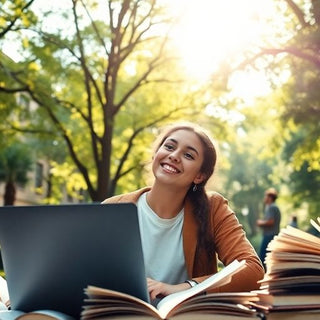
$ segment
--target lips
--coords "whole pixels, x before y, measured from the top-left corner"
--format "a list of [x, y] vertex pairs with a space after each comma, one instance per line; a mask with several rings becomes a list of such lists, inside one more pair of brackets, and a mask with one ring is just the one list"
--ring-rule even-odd
[[166, 170], [167, 172], [174, 173], [178, 173], [181, 171], [177, 169], [177, 168], [166, 163], [165, 164], [161, 164], [162, 168]]

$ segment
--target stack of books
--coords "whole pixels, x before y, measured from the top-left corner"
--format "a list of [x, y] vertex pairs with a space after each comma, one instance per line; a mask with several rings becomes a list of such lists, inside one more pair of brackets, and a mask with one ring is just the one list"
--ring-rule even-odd
[[[266, 319], [271, 320], [279, 319], [283, 320], [288, 319], [292, 320], [297, 319], [320, 319], [320, 238], [296, 228], [287, 225], [270, 243], [267, 248], [268, 252], [265, 260], [267, 269], [265, 276], [260, 282], [260, 289], [254, 292], [259, 296], [259, 302], [253, 302], [254, 306], [265, 314]], [[320, 232], [320, 217], [317, 221], [311, 220], [311, 224]]]

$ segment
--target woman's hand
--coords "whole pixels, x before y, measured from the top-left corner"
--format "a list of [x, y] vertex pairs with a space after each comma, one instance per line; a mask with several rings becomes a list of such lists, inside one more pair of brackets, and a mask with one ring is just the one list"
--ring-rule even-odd
[[183, 283], [175, 285], [173, 285], [154, 280], [150, 278], [147, 278], [147, 284], [148, 290], [151, 300], [153, 300], [157, 298], [163, 298], [163, 297], [173, 293], [185, 290], [190, 288], [190, 285], [187, 283]]

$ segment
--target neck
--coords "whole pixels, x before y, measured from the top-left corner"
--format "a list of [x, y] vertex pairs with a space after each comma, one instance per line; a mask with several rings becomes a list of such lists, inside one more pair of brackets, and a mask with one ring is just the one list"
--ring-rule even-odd
[[147, 200], [148, 204], [155, 213], [161, 218], [167, 219], [175, 217], [182, 209], [184, 205], [185, 195], [186, 197], [186, 191], [177, 190], [177, 188], [170, 188], [170, 186], [160, 186], [155, 183], [150, 191], [147, 195]]

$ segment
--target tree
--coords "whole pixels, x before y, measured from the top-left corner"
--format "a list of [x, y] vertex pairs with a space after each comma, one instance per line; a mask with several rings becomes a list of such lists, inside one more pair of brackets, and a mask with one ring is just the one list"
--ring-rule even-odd
[[[301, 164], [295, 168], [292, 164], [289, 176], [288, 182], [292, 191], [292, 195], [291, 200], [294, 208], [299, 208], [303, 202], [309, 203], [308, 204], [309, 217], [316, 218], [319, 216], [320, 205], [318, 200], [320, 195], [320, 178], [319, 171], [315, 170], [311, 170], [307, 158], [302, 155], [301, 158], [302, 166]], [[295, 133], [285, 145], [285, 147], [283, 150], [283, 157], [288, 163], [296, 151], [298, 145], [303, 144], [305, 139], [305, 135], [308, 134], [308, 130], [301, 129]], [[307, 224], [309, 226], [309, 218]]]
[[0, 15], [0, 39], [4, 37], [8, 33], [11, 31], [15, 31], [26, 26], [30, 24], [31, 21], [35, 19], [35, 17], [32, 12], [29, 8], [35, 0], [31, 0], [27, 1], [26, 0], [18, 1], [11, 1], [1, 0]]
[[[243, 137], [240, 137], [228, 145], [227, 158], [230, 164], [224, 171], [226, 178], [224, 186], [226, 190], [228, 198], [232, 201], [233, 208], [237, 212], [240, 220], [247, 219], [248, 227], [245, 229], [250, 237], [256, 236], [256, 221], [263, 211], [262, 202], [264, 191], [270, 186], [275, 184], [272, 179], [273, 167], [275, 160], [271, 154], [266, 154], [264, 151], [268, 142], [261, 143], [261, 138], [264, 134], [262, 131], [256, 130]], [[245, 217], [240, 217], [242, 212]]]
[[[261, 42], [251, 47], [244, 53], [229, 61], [226, 71], [226, 84], [233, 72], [241, 70], [263, 70], [268, 77], [273, 92], [263, 101], [256, 100], [254, 106], [259, 112], [265, 122], [265, 113], [267, 109], [277, 115], [274, 123], [270, 123], [270, 127], [266, 128], [270, 142], [268, 147], [270, 152], [278, 162], [273, 165], [273, 181], [289, 189], [290, 197], [289, 205], [298, 206], [308, 203], [309, 215], [314, 215], [317, 210], [318, 195], [314, 188], [318, 184], [320, 172], [319, 158], [320, 154], [320, 122], [319, 87], [320, 67], [319, 45], [320, 27], [320, 10], [319, 1], [291, 0], [273, 2], [281, 19], [273, 16], [269, 17], [269, 25], [274, 24], [275, 35], [265, 38], [261, 37]], [[255, 131], [253, 120], [243, 109], [246, 119], [242, 125], [250, 124]], [[256, 149], [256, 155], [260, 157], [259, 149]], [[247, 159], [246, 164], [251, 160]], [[285, 164], [281, 164], [284, 159]]]
[[14, 205], [16, 197], [16, 185], [19, 184], [23, 185], [27, 183], [28, 179], [27, 174], [32, 167], [32, 159], [30, 156], [30, 150], [24, 145], [18, 142], [12, 144], [8, 147], [2, 150], [0, 157], [0, 180], [5, 181], [4, 205]]
[[[289, 0], [285, 0], [286, 6], [283, 5], [283, 1], [275, 1], [279, 13], [283, 15], [283, 26], [277, 26], [278, 33], [276, 38], [265, 41], [265, 45], [255, 49], [254, 52], [248, 53], [248, 58], [241, 63], [240, 68], [250, 64], [258, 66], [264, 59], [264, 65], [269, 66], [270, 73], [279, 75], [284, 70], [291, 72], [291, 77], [283, 86], [283, 100], [280, 102], [284, 107], [281, 115], [284, 127], [289, 121], [293, 121], [296, 126], [295, 130], [303, 129], [305, 133], [304, 143], [296, 146], [296, 152], [292, 154], [291, 162], [293, 161], [298, 165], [304, 165], [304, 160], [300, 161], [300, 155], [304, 153], [304, 158], [308, 157], [310, 169], [316, 170], [320, 169], [319, 163], [320, 127], [319, 81], [320, 73], [320, 8], [319, 1], [315, 0], [308, 1], [304, 0], [297, 1]], [[283, 130], [283, 136], [289, 135], [288, 130]]]
[[[23, 38], [24, 50], [21, 54], [25, 58], [13, 67], [1, 63], [2, 68], [15, 82], [14, 86], [6, 87], [7, 92], [15, 90], [27, 93], [32, 101], [36, 102], [37, 108], [30, 110], [24, 110], [24, 126], [15, 122], [10, 123], [12, 128], [27, 132], [52, 132], [52, 139], [62, 138], [67, 146], [70, 158], [83, 178], [92, 201], [100, 201], [113, 194], [120, 179], [134, 170], [138, 172], [143, 163], [134, 160], [128, 161], [129, 155], [138, 137], [148, 134], [147, 129], [174, 118], [187, 105], [163, 106], [166, 100], [164, 95], [155, 96], [151, 100], [144, 92], [153, 89], [153, 94], [158, 91], [158, 83], [174, 86], [166, 92], [173, 95], [175, 83], [168, 76], [173, 69], [165, 46], [167, 39], [165, 35], [169, 21], [158, 2], [154, 0], [146, 1], [130, 0], [107, 2], [104, 21], [92, 18], [99, 8], [95, 10], [94, 3], [77, 0], [72, 0], [62, 16], [50, 11], [38, 16], [38, 24], [26, 33], [20, 32]], [[68, 31], [60, 29], [45, 31], [45, 20], [54, 15], [62, 21], [58, 25], [68, 25]], [[159, 108], [154, 107], [157, 102]]]

